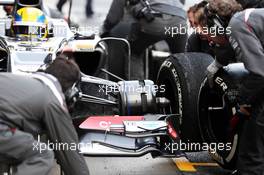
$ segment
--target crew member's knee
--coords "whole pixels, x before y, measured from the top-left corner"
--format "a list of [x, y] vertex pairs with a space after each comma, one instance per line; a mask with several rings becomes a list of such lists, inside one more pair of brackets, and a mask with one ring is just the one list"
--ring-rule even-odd
[[46, 160], [52, 160], [53, 162], [54, 158], [54, 155], [53, 150], [49, 148], [47, 144], [40, 142], [34, 141], [33, 145], [37, 145], [35, 146], [35, 150], [31, 153], [35, 155], [33, 156], [36, 156]]

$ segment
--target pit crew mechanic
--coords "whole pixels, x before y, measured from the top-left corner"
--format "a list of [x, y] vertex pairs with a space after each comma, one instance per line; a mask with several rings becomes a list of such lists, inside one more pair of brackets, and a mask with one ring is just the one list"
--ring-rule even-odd
[[[246, 121], [239, 145], [238, 170], [238, 174], [244, 175], [249, 174], [264, 175], [264, 95], [264, 16], [264, 8], [256, 9], [247, 9], [241, 12], [242, 7], [233, 0], [225, 1], [227, 0], [209, 0], [204, 12], [200, 17], [199, 25], [208, 28], [217, 26], [218, 30], [222, 28], [231, 30], [231, 32], [223, 34], [219, 34], [214, 38], [211, 34], [207, 35], [208, 39], [219, 45], [223, 45], [229, 42], [235, 51], [237, 61], [243, 62], [249, 73], [243, 81], [240, 89], [240, 93], [238, 102], [240, 106], [240, 111], [246, 115], [251, 117]], [[224, 65], [228, 64], [228, 60], [216, 60], [207, 68], [209, 80], [216, 73], [218, 69]], [[253, 107], [251, 113], [244, 107], [249, 104]]]
[[[39, 143], [35, 140], [36, 136], [44, 132], [53, 143], [74, 144], [78, 145], [78, 137], [74, 127], [65, 102], [65, 97], [70, 101], [76, 83], [80, 78], [80, 72], [79, 68], [75, 62], [71, 60], [67, 60], [65, 56], [58, 56], [50, 66], [43, 72], [34, 73], [30, 76], [25, 76], [8, 73], [0, 73], [0, 91], [1, 89], [0, 99], [0, 163], [17, 163], [17, 170], [14, 174], [21, 175], [46, 175], [51, 171], [54, 161], [54, 153], [46, 146], [42, 146], [46, 143]], [[54, 150], [56, 158], [62, 169], [66, 175], [88, 175], [89, 173], [86, 163], [83, 157], [79, 154], [78, 150]], [[71, 104], [67, 102], [68, 106]], [[40, 153], [40, 146], [42, 151]]]
[[183, 34], [178, 33], [173, 36], [165, 34], [165, 28], [174, 27], [180, 28], [180, 26], [187, 28], [186, 20], [187, 16], [182, 4], [179, 0], [165, 0], [161, 1], [155, 0], [113, 0], [111, 7], [105, 20], [102, 28], [101, 35], [103, 37], [108, 35], [111, 30], [118, 27], [118, 23], [122, 20], [131, 23], [131, 30], [128, 38], [131, 43], [132, 50], [135, 54], [139, 55], [149, 46], [159, 41], [165, 40], [168, 44], [171, 52], [176, 53], [184, 52], [185, 47], [187, 38], [187, 33]]
[[[210, 41], [207, 41], [206, 37], [203, 36], [199, 31], [199, 26], [197, 21], [199, 21], [198, 17], [202, 15], [199, 14], [202, 13], [207, 2], [208, 1], [204, 0], [190, 7], [188, 11], [188, 18], [192, 28], [194, 28], [195, 32], [194, 32], [189, 36], [186, 47], [186, 52], [202, 52], [207, 53], [214, 57], [219, 57], [219, 59], [224, 59], [228, 58], [231, 60], [235, 57], [234, 52], [230, 44], [229, 43], [225, 45], [217, 45]], [[264, 6], [264, 0], [235, 0], [242, 5], [243, 9], [252, 8], [263, 8]]]
[[187, 12], [188, 14], [188, 19], [190, 23], [190, 26], [195, 30], [188, 38], [186, 46], [186, 52], [201, 52], [210, 54], [213, 57], [215, 57], [215, 49], [212, 44], [208, 42], [206, 37], [198, 30], [199, 28], [197, 21], [200, 21], [196, 18], [202, 13], [204, 7], [207, 3], [207, 1], [202, 1], [196, 4], [195, 4], [189, 8]]

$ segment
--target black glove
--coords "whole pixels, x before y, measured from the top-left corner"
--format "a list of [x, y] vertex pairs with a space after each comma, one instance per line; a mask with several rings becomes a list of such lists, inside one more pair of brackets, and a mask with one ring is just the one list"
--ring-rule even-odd
[[235, 107], [236, 111], [235, 116], [236, 114], [239, 118], [246, 119], [250, 117], [251, 113], [250, 108], [251, 110], [251, 105], [239, 105], [239, 104]]

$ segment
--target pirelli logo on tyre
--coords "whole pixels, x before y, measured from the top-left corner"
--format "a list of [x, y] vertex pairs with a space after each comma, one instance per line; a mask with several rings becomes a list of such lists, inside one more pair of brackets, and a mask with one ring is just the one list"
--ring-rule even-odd
[[169, 68], [175, 80], [176, 85], [177, 89], [177, 93], [178, 99], [177, 98], [178, 104], [178, 112], [180, 116], [179, 119], [179, 124], [182, 125], [183, 121], [182, 117], [183, 115], [183, 104], [182, 89], [180, 81], [178, 74], [178, 73], [175, 67], [174, 67], [172, 62], [168, 60], [166, 60], [162, 65], [162, 67], [166, 67]]
[[164, 61], [163, 65], [166, 67], [170, 68], [172, 64], [172, 62], [168, 61]]
[[228, 89], [228, 86], [227, 85], [222, 78], [218, 77], [215, 78], [215, 83], [219, 85], [222, 89], [224, 92]]

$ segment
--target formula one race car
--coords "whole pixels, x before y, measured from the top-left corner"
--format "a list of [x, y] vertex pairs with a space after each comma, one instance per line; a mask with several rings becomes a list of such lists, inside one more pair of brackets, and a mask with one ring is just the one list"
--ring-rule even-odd
[[[197, 117], [198, 110], [197, 106], [199, 87], [205, 75], [206, 67], [212, 62], [212, 58], [205, 54], [194, 53], [178, 54], [169, 56], [162, 64], [158, 72], [156, 86], [153, 81], [148, 80], [122, 81], [117, 82], [109, 81], [108, 76], [121, 79], [107, 71], [111, 65], [108, 58], [108, 44], [104, 41], [111, 40], [118, 40], [126, 43], [128, 53], [127, 60], [125, 65], [119, 65], [127, 68], [128, 79], [130, 72], [130, 49], [129, 44], [125, 39], [107, 38], [102, 39], [96, 35], [84, 36], [71, 30], [65, 20], [60, 19], [47, 18], [39, 6], [39, 1], [26, 1], [22, 0], [12, 1], [5, 0], [0, 2], [3, 4], [13, 4], [15, 11], [11, 19], [7, 17], [0, 20], [0, 71], [24, 74], [36, 71], [49, 61], [55, 59], [56, 56], [67, 51], [71, 53], [82, 71], [81, 88], [81, 92], [77, 91], [76, 96], [81, 98], [72, 112], [73, 122], [80, 137], [81, 151], [84, 155], [95, 156], [140, 156], [149, 153], [154, 157], [161, 156], [169, 157], [174, 156], [178, 156], [182, 154], [173, 149], [173, 144], [177, 143], [180, 137], [183, 141], [192, 142], [201, 142], [199, 127]], [[92, 116], [91, 114], [81, 113], [78, 111], [88, 108], [96, 112], [97, 116]], [[108, 75], [102, 78], [101, 71], [105, 72]], [[89, 107], [91, 105], [98, 106], [94, 108]], [[35, 14], [29, 18], [28, 15]]]
[[[0, 68], [2, 72], [23, 73], [33, 72], [37, 70], [46, 62], [53, 59], [66, 50], [72, 53], [82, 72], [81, 91], [82, 89], [81, 97], [73, 112], [73, 121], [80, 136], [80, 142], [85, 146], [80, 150], [87, 155], [139, 156], [150, 152], [154, 156], [176, 156], [176, 154], [165, 149], [165, 143], [173, 143], [180, 137], [184, 140], [200, 140], [198, 126], [196, 120], [197, 109], [196, 107], [198, 90], [203, 77], [205, 68], [210, 64], [212, 58], [204, 54], [193, 53], [187, 54], [178, 54], [171, 56], [163, 63], [159, 71], [156, 86], [151, 80], [137, 81], [125, 81], [115, 82], [107, 80], [107, 76], [103, 78], [99, 78], [100, 70], [106, 72], [108, 76], [116, 76], [108, 72], [107, 55], [108, 54], [106, 40], [112, 40], [115, 38], [108, 38], [100, 39], [97, 35], [89, 36], [83, 36], [70, 30], [68, 24], [62, 19], [45, 18], [43, 12], [36, 6], [40, 3], [29, 4], [19, 0], [14, 3], [15, 14], [12, 18], [8, 18], [1, 19], [0, 59]], [[90, 105], [103, 106], [100, 108], [93, 108], [100, 117], [91, 117], [87, 114], [74, 113], [80, 109], [83, 104], [85, 109], [92, 110]], [[126, 65], [119, 65], [127, 67], [128, 75], [130, 68], [130, 60], [128, 55]], [[33, 12], [38, 16], [28, 18], [26, 15]], [[123, 39], [118, 39], [127, 44], [129, 53], [130, 51], [128, 42]], [[105, 111], [113, 117], [104, 117]], [[37, 18], [38, 22], [30, 21], [30, 20]], [[90, 90], [92, 84], [95, 91]]]
[[[102, 39], [96, 35], [84, 36], [71, 30], [65, 20], [42, 17], [45, 12], [40, 5], [39, 1], [18, 1], [7, 0], [1, 1], [1, 5], [12, 4], [16, 10], [33, 10], [43, 21], [39, 26], [40, 22], [25, 26], [19, 19], [19, 12], [16, 16], [0, 18], [0, 71], [24, 74], [38, 70], [46, 62], [53, 59], [58, 55], [66, 51], [72, 53], [82, 72], [81, 91], [77, 93], [80, 98], [72, 113], [73, 121], [80, 138], [81, 152], [88, 156], [141, 156], [150, 152], [153, 157], [161, 156], [166, 157], [180, 156], [181, 152], [174, 149], [173, 145], [178, 143], [179, 138], [185, 142], [205, 142], [209, 144], [220, 144], [229, 145], [230, 149], [217, 149], [216, 152], [211, 152], [212, 157], [225, 168], [234, 169], [237, 156], [237, 146], [244, 119], [236, 116], [236, 101], [239, 85], [242, 79], [247, 73], [242, 64], [231, 64], [221, 70], [215, 75], [215, 87], [210, 89], [206, 80], [204, 80], [206, 67], [214, 60], [207, 54], [195, 53], [175, 54], [167, 57], [157, 72], [156, 85], [153, 81], [147, 80], [125, 81], [109, 72], [109, 67], [113, 68], [109, 62], [108, 54], [109, 50], [107, 40], [119, 40], [126, 44], [128, 53], [125, 63], [116, 67], [125, 67], [129, 78], [130, 70], [130, 51], [129, 44], [125, 39], [109, 38]], [[152, 51], [152, 56], [165, 58], [162, 54]], [[109, 81], [108, 76], [121, 80], [119, 82]], [[103, 77], [101, 72], [107, 73]], [[34, 21], [25, 21], [29, 24]], [[26, 18], [20, 15], [21, 19]]]

